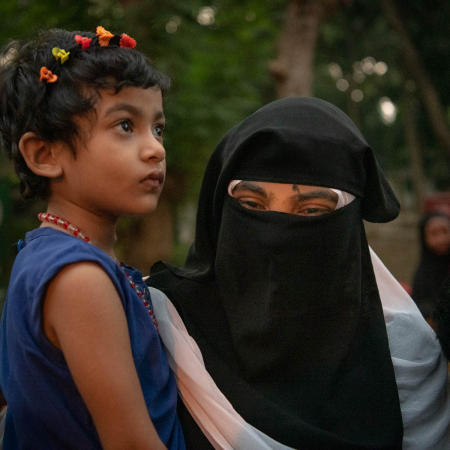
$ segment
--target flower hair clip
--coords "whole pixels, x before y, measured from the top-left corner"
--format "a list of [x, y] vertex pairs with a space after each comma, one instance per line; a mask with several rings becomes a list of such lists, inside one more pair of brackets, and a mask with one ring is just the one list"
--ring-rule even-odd
[[[115, 35], [101, 26], [96, 27], [96, 38], [86, 37], [78, 34], [74, 36], [75, 44], [68, 52], [64, 49], [56, 47], [52, 48], [52, 56], [63, 65], [68, 59], [72, 51], [72, 57], [76, 57], [80, 50], [85, 50], [97, 45], [101, 47], [115, 46], [132, 49], [136, 47], [136, 40], [124, 33], [120, 35]], [[42, 66], [40, 70], [40, 82], [54, 83], [58, 80], [58, 76], [45, 66]]]
[[70, 51], [68, 52], [63, 49], [57, 48], [59, 47], [55, 47], [52, 49], [52, 53], [56, 60], [60, 60], [61, 64], [63, 64], [69, 59]]
[[90, 47], [92, 40], [92, 38], [84, 37], [80, 35], [75, 35], [75, 39], [76, 43], [80, 45], [82, 50], [84, 50]]
[[132, 49], [136, 47], [136, 40], [124, 33], [121, 36], [119, 43], [120, 47], [125, 48], [130, 48]]
[[109, 45], [110, 41], [114, 36], [114, 35], [103, 27], [101, 26], [97, 26], [96, 31], [97, 36], [98, 38], [98, 42], [100, 46], [105, 47]]
[[128, 48], [132, 49], [136, 47], [136, 40], [124, 33], [119, 36], [121, 37], [115, 35], [107, 30], [101, 26], [96, 27], [96, 32], [98, 40], [98, 44], [103, 47], [106, 47], [112, 44], [117, 45], [122, 48]]
[[42, 66], [40, 70], [40, 82], [46, 81], [44, 82], [49, 83], [53, 83], [57, 81], [59, 77], [46, 67], [44, 66]]

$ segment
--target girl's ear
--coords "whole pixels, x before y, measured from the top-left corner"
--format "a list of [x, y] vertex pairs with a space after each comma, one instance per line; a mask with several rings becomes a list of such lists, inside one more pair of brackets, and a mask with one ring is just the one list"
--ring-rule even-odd
[[19, 149], [28, 167], [34, 174], [48, 178], [55, 178], [60, 177], [63, 173], [62, 167], [57, 156], [60, 150], [57, 144], [46, 141], [33, 132], [26, 132], [21, 138], [19, 142]]

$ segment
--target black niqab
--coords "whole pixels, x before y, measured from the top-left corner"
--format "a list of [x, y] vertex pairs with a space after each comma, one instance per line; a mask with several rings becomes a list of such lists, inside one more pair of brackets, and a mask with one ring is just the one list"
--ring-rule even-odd
[[[198, 209], [196, 237], [184, 268], [176, 268], [160, 264], [153, 268], [150, 284], [166, 292], [175, 305], [202, 352], [207, 370], [237, 411], [251, 424], [280, 442], [300, 449], [400, 449], [402, 440], [402, 424], [399, 402], [382, 310], [361, 218], [377, 222], [392, 220], [398, 213], [398, 203], [378, 166], [370, 148], [354, 124], [342, 111], [322, 100], [311, 98], [289, 98], [274, 102], [260, 109], [229, 132], [212, 155], [204, 177]], [[231, 179], [293, 183], [332, 187], [352, 193], [356, 198], [352, 203], [330, 214], [316, 217], [303, 217], [276, 212], [250, 211], [226, 194]], [[195, 437], [195, 427], [185, 421], [187, 440], [193, 448], [202, 448]]]

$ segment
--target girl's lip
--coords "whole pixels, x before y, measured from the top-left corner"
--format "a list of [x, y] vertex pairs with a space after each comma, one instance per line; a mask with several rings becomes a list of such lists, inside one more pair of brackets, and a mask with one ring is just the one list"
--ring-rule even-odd
[[146, 176], [146, 177], [141, 180], [141, 183], [149, 187], [155, 188], [159, 187], [163, 184], [164, 180], [164, 173], [160, 171], [154, 171], [156, 172], [152, 172]]

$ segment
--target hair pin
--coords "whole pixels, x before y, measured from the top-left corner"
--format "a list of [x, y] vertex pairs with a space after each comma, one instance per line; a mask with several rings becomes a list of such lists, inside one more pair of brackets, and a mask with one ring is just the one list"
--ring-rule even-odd
[[40, 82], [44, 81], [47, 83], [53, 83], [57, 81], [59, 77], [46, 67], [44, 66], [42, 66], [40, 70]]
[[136, 40], [124, 33], [121, 36], [119, 43], [120, 47], [125, 48], [130, 48], [132, 49], [136, 47]]
[[77, 44], [81, 45], [81, 49], [84, 50], [90, 47], [92, 40], [92, 38], [84, 37], [80, 35], [75, 35], [75, 40]]
[[[101, 26], [97, 26], [96, 30], [98, 45], [105, 47], [110, 44], [112, 38], [118, 39], [118, 36], [115, 38], [114, 34], [110, 32]], [[54, 74], [51, 70], [44, 66], [42, 66], [40, 70], [40, 82], [44, 81], [47, 83], [55, 83], [58, 79], [58, 75]], [[69, 59], [70, 51], [56, 47], [52, 48], [52, 54], [58, 62], [58, 59], [63, 64]], [[119, 46], [122, 48], [128, 48], [132, 49], [136, 47], [136, 40], [125, 33], [120, 35]], [[79, 35], [75, 35], [74, 38], [75, 42], [84, 50], [90, 47], [93, 39]]]
[[97, 26], [96, 31], [96, 33], [98, 37], [98, 42], [100, 46], [104, 47], [108, 46], [110, 41], [114, 36], [114, 35], [103, 27], [101, 26]]
[[60, 60], [61, 64], [63, 64], [69, 59], [70, 51], [68, 52], [63, 49], [57, 48], [59, 47], [55, 47], [52, 49], [52, 53], [56, 60]]

